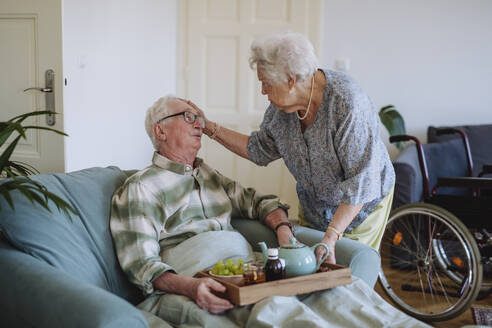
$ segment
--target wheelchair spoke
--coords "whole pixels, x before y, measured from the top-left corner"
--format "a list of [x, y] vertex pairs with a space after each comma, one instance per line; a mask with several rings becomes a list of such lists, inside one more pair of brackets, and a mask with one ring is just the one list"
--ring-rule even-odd
[[421, 268], [417, 267], [417, 270], [420, 284], [422, 296], [424, 300], [424, 302], [427, 306], [427, 301], [426, 296], [425, 289], [423, 285], [423, 280], [421, 274], [420, 269]]

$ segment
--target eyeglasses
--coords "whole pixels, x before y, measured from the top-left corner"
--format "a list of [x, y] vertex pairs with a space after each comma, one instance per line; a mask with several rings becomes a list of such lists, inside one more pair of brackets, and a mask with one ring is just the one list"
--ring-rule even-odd
[[197, 115], [192, 112], [188, 111], [183, 111], [185, 112], [182, 112], [170, 115], [163, 118], [158, 121], [157, 123], [159, 123], [165, 119], [177, 116], [182, 115], [184, 116], [184, 120], [186, 123], [193, 124], [197, 118], [199, 123], [203, 130], [205, 127], [205, 122], [203, 118], [203, 117]]

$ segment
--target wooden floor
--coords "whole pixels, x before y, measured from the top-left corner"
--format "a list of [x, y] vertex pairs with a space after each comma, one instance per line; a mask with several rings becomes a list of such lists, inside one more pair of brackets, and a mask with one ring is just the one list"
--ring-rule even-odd
[[[433, 327], [448, 328], [462, 327], [466, 325], [472, 325], [474, 324], [472, 316], [471, 309], [469, 309], [459, 316], [458, 317], [448, 321], [428, 323]], [[489, 295], [488, 297], [482, 300], [474, 302], [474, 305], [479, 305], [483, 306], [492, 307], [492, 295]], [[386, 295], [378, 282], [375, 288], [376, 292], [389, 302], [391, 304], [393, 304]]]

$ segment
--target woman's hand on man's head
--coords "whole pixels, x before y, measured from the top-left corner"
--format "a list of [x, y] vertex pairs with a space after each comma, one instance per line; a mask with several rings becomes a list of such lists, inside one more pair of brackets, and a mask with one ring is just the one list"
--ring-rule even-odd
[[200, 108], [190, 100], [182, 98], [178, 98], [181, 100], [185, 102], [189, 105], [195, 110], [196, 110], [199, 116], [200, 116], [204, 119], [205, 123], [205, 127], [204, 132], [205, 134], [210, 135], [212, 130], [213, 131], [216, 127], [214, 122], [208, 120], [205, 115], [203, 110]]

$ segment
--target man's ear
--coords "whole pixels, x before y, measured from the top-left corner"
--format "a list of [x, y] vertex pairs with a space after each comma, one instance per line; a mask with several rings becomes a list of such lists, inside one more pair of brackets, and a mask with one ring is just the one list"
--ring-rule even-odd
[[166, 133], [163, 128], [160, 124], [154, 124], [153, 129], [154, 137], [155, 135], [156, 139], [163, 141], [165, 141], [167, 137], [166, 134]]

